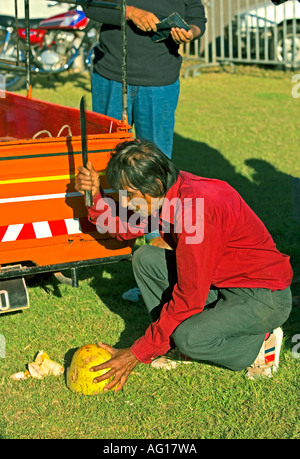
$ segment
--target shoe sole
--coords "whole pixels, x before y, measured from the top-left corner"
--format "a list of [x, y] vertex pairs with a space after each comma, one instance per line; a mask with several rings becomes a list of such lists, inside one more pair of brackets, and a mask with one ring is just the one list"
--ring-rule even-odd
[[[271, 377], [277, 370], [279, 366], [279, 360], [280, 354], [283, 338], [283, 332], [280, 326], [277, 329], [273, 330], [273, 336], [275, 340], [274, 347], [267, 352], [265, 351], [265, 362], [266, 366], [262, 365], [248, 367], [248, 370], [246, 374], [246, 378], [252, 380], [258, 377], [262, 376], [267, 377]], [[274, 354], [274, 359], [267, 361], [268, 357], [273, 357]]]
[[159, 357], [152, 361], [150, 365], [152, 368], [161, 369], [172, 370], [170, 369], [176, 368], [177, 364], [177, 362], [173, 360], [168, 359], [164, 357]]
[[150, 365], [152, 368], [161, 369], [166, 369], [168, 370], [176, 368], [177, 365], [186, 364], [191, 364], [192, 362], [193, 361], [185, 360], [178, 360], [165, 357], [158, 357], [151, 362]]

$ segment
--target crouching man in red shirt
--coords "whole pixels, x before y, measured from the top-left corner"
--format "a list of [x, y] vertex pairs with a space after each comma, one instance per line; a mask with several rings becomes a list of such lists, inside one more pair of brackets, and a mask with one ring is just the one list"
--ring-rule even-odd
[[140, 247], [134, 254], [132, 265], [136, 281], [152, 320], [151, 324], [143, 335], [127, 349], [115, 349], [100, 342], [113, 356], [107, 363], [94, 367], [91, 371], [108, 368], [112, 370], [94, 380], [99, 382], [111, 376], [115, 377], [106, 387], [107, 391], [118, 384], [117, 390], [121, 390], [134, 367], [140, 362], [158, 367], [166, 364], [166, 357], [161, 357], [175, 347], [182, 354], [193, 360], [210, 362], [237, 371], [248, 369], [248, 378], [260, 373], [269, 377], [278, 368], [282, 334], [281, 325], [288, 319], [292, 303], [290, 287], [292, 275], [289, 257], [279, 252], [265, 226], [235, 190], [227, 183], [219, 180], [200, 177], [181, 171], [151, 142], [135, 140], [119, 144], [111, 157], [106, 170], [107, 179], [112, 188], [119, 191], [119, 203], [104, 193], [101, 187], [99, 175], [89, 162], [86, 169], [80, 166], [76, 181], [76, 189], [82, 193], [89, 189], [93, 196], [93, 206], [88, 208], [89, 219], [97, 225], [98, 232], [108, 232], [120, 241], [139, 237], [157, 228], [170, 249], [164, 249], [147, 245]]

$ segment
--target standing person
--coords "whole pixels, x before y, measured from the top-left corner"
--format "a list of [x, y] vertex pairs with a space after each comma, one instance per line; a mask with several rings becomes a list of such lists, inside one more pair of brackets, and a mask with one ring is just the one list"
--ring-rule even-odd
[[[172, 154], [173, 137], [175, 118], [175, 112], [179, 95], [179, 77], [182, 58], [178, 52], [180, 43], [188, 43], [204, 34], [206, 21], [204, 9], [201, 0], [131, 0], [127, 8], [127, 70], [128, 92], [128, 121], [130, 125], [135, 125], [136, 138], [154, 141], [170, 159]], [[87, 16], [101, 23], [99, 44], [95, 49], [95, 55], [92, 79], [92, 99], [93, 111], [122, 120], [122, 49], [120, 19], [120, 11], [107, 8], [88, 7], [84, 9]], [[169, 16], [172, 12], [178, 12], [191, 28], [187, 31], [179, 28], [172, 28], [167, 39], [159, 42], [152, 42], [153, 33], [157, 31], [157, 24], [160, 20]]]
[[[188, 43], [203, 35], [206, 21], [204, 8], [200, 0], [130, 0], [127, 9], [127, 70], [128, 92], [128, 122], [135, 127], [136, 138], [153, 141], [170, 159], [172, 155], [175, 118], [175, 112], [178, 102], [180, 86], [179, 77], [182, 59], [179, 53], [179, 44]], [[85, 7], [85, 12], [87, 16], [102, 23], [101, 27], [99, 44], [95, 49], [95, 55], [92, 79], [92, 103], [93, 111], [118, 119], [122, 119], [122, 49], [120, 19], [120, 11], [107, 8]], [[167, 39], [157, 42], [152, 41], [153, 35], [157, 30], [157, 23], [174, 12], [178, 12], [191, 29], [187, 31], [182, 28], [172, 28]], [[157, 246], [166, 247], [156, 231], [147, 235], [146, 240]]]
[[142, 246], [133, 255], [133, 271], [152, 321], [144, 335], [133, 343], [130, 348], [117, 350], [105, 344], [99, 344], [112, 353], [112, 358], [106, 363], [91, 370], [110, 369], [105, 375], [94, 379], [96, 383], [114, 375], [113, 381], [107, 385], [107, 390], [119, 384], [117, 390], [122, 389], [130, 372], [140, 362], [157, 366], [162, 355], [169, 351], [173, 342], [181, 353], [197, 361], [207, 361], [237, 371], [248, 368], [248, 376], [252, 378], [257, 374], [271, 376], [278, 366], [282, 337], [281, 325], [288, 319], [291, 309], [291, 290], [292, 271], [288, 255], [280, 253], [264, 225], [236, 191], [227, 183], [219, 180], [200, 177], [181, 171], [151, 142], [135, 140], [119, 144], [110, 159], [106, 172], [109, 181], [115, 189], [121, 191], [118, 205], [110, 198], [105, 199], [101, 189], [99, 175], [88, 162], [88, 169], [80, 167], [75, 183], [76, 191], [92, 190], [93, 204], [88, 210], [89, 218], [103, 232], [107, 231], [114, 237], [121, 240], [135, 238], [150, 230], [153, 223], [159, 226], [160, 234], [173, 250], [164, 250], [148, 245]]

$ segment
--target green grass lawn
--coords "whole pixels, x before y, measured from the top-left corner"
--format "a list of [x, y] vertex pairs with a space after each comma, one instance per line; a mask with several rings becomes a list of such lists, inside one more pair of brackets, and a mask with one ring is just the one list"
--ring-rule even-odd
[[[0, 332], [6, 339], [6, 358], [0, 358], [0, 384], [1, 396], [0, 437], [7, 439], [42, 438], [95, 439], [173, 439], [300, 438], [300, 420], [299, 398], [300, 360], [292, 356], [293, 336], [300, 333], [300, 308], [295, 306], [284, 330], [285, 336], [278, 373], [273, 379], [250, 381], [246, 380], [243, 372], [234, 372], [204, 363], [182, 365], [171, 371], [156, 370], [142, 364], [135, 368], [122, 392], [88, 397], [72, 393], [66, 388], [64, 376], [15, 382], [8, 378], [12, 373], [26, 369], [26, 364], [33, 361], [38, 351], [43, 349], [56, 361], [68, 367], [73, 350], [85, 344], [100, 340], [116, 347], [127, 347], [143, 333], [149, 322], [143, 302], [131, 303], [121, 299], [122, 293], [135, 285], [129, 261], [79, 270], [79, 287], [75, 289], [60, 283], [52, 276], [38, 276], [27, 281], [31, 307], [23, 312], [0, 315]], [[298, 181], [300, 177], [299, 144], [299, 117], [300, 99], [292, 98], [292, 74], [249, 68], [238, 69], [234, 74], [218, 71], [205, 71], [199, 77], [181, 80], [181, 95], [176, 117], [173, 159], [180, 168], [204, 176], [220, 178], [232, 184], [262, 219], [272, 234], [280, 250], [290, 255], [295, 274], [293, 296], [300, 296], [300, 210]], [[87, 106], [91, 108], [89, 76], [65, 75], [54, 81], [34, 79], [33, 96], [56, 103], [78, 107], [82, 95], [86, 94]]]

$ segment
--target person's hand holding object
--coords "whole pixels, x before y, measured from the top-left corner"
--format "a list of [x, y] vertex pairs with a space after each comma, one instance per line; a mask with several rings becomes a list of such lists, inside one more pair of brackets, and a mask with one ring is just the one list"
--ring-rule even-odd
[[78, 173], [75, 179], [75, 189], [79, 192], [84, 195], [86, 191], [91, 191], [93, 197], [99, 192], [100, 184], [100, 180], [99, 173], [93, 168], [92, 164], [89, 160], [87, 163], [87, 168], [82, 167], [82, 166], [78, 168]]
[[133, 354], [129, 348], [121, 349], [116, 349], [106, 344], [99, 342], [98, 345], [108, 351], [112, 355], [111, 359], [106, 362], [91, 368], [90, 371], [97, 371], [106, 369], [110, 369], [106, 373], [101, 376], [95, 378], [94, 381], [96, 383], [103, 381], [113, 376], [115, 377], [111, 382], [104, 387], [104, 391], [107, 391], [115, 387], [115, 392], [120, 391], [123, 387], [129, 375], [135, 367], [139, 362]]
[[133, 22], [139, 29], [145, 32], [149, 32], [151, 31], [155, 32], [157, 30], [156, 25], [156, 24], [160, 22], [158, 18], [152, 13], [141, 9], [130, 6], [131, 7], [127, 7], [127, 20], [129, 20]]
[[200, 36], [201, 32], [199, 28], [198, 27], [194, 25], [190, 25], [190, 30], [186, 31], [185, 29], [179, 28], [172, 28], [171, 31], [171, 36], [174, 42], [178, 44], [182, 44], [191, 42], [191, 41], [199, 36]]

